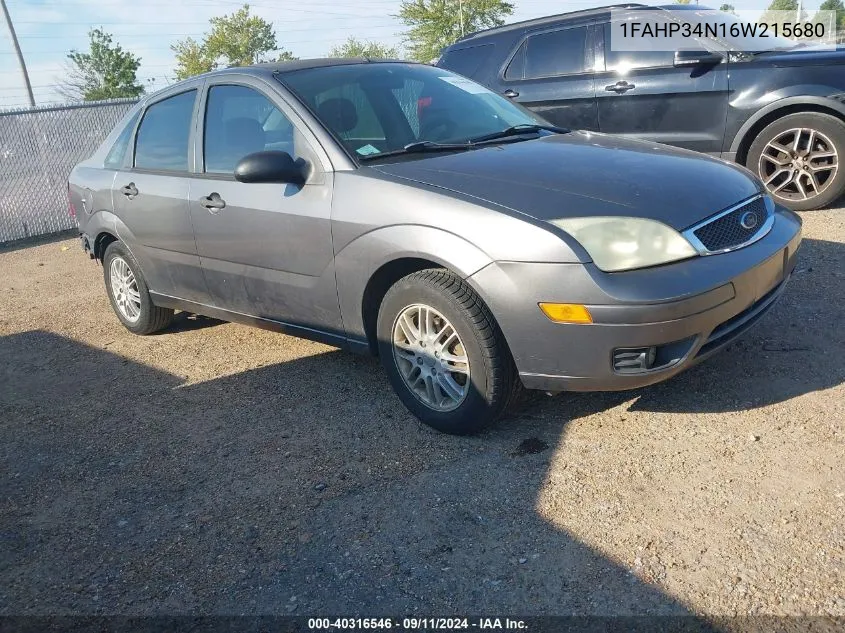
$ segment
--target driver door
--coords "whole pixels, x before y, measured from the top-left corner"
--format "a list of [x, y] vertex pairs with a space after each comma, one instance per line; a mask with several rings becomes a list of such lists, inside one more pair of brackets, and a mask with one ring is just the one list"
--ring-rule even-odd
[[[337, 300], [331, 233], [331, 213], [333, 174], [320, 146], [280, 97], [259, 80], [221, 76], [208, 81], [200, 106], [195, 154], [198, 164], [190, 188], [190, 208], [199, 257], [214, 307], [282, 323], [335, 332], [342, 331]], [[251, 153], [270, 150], [286, 151], [303, 164], [307, 177], [304, 185], [240, 183], [232, 175], [239, 160]]]

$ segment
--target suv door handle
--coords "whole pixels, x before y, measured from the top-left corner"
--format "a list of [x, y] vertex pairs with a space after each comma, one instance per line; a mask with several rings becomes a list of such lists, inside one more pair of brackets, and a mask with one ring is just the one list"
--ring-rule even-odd
[[226, 203], [217, 192], [213, 192], [208, 196], [201, 198], [200, 201], [201, 206], [214, 213], [226, 207]]
[[121, 188], [121, 193], [127, 197], [127, 198], [131, 199], [137, 196], [139, 192], [134, 183], [130, 183]]
[[605, 89], [607, 91], [616, 92], [617, 94], [621, 94], [635, 88], [635, 84], [631, 84], [626, 81], [618, 81], [617, 83], [610, 85], [606, 86]]
[[508, 98], [514, 98], [519, 96], [519, 92], [516, 91], [512, 89], [508, 89], [502, 94]]

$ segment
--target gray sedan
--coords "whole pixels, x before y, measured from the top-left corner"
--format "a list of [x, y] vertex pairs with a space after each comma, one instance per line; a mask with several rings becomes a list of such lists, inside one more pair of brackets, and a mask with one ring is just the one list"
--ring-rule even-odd
[[785, 290], [801, 239], [801, 219], [769, 198], [759, 180], [743, 168], [699, 154], [645, 142], [556, 128], [514, 103], [461, 76], [426, 65], [362, 60], [311, 60], [224, 70], [186, 80], [144, 99], [125, 118], [93, 156], [73, 169], [69, 196], [78, 216], [83, 249], [103, 264], [106, 290], [119, 320], [132, 332], [145, 335], [165, 328], [179, 309], [313, 339], [357, 352], [378, 355], [399, 398], [423, 422], [452, 434], [476, 431], [500, 415], [523, 387], [554, 392], [630, 389], [663, 380], [716, 352], [756, 323]]

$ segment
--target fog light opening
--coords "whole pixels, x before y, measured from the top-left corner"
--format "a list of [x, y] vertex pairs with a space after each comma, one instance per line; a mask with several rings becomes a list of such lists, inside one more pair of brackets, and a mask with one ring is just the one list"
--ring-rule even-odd
[[613, 367], [616, 372], [621, 373], [637, 373], [647, 371], [653, 367], [657, 356], [657, 349], [654, 345], [649, 347], [620, 349], [615, 350], [613, 356]]

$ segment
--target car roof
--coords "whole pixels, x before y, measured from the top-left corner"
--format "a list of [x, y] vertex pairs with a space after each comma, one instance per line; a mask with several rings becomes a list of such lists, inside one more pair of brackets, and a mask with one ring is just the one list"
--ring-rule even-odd
[[685, 5], [671, 4], [657, 6], [638, 3], [626, 3], [598, 7], [546, 16], [517, 22], [479, 31], [466, 35], [444, 50], [459, 48], [464, 44], [473, 44], [477, 40], [482, 40], [492, 36], [511, 32], [544, 27], [548, 25], [553, 25], [561, 21], [582, 18], [588, 18], [607, 13], [612, 10], [627, 9], [689, 10], [704, 10], [709, 8], [702, 5], [694, 4]]
[[276, 62], [268, 62], [245, 66], [233, 66], [206, 73], [210, 76], [235, 72], [245, 74], [263, 75], [272, 74], [282, 74], [302, 70], [326, 67], [363, 64], [384, 63], [415, 63], [407, 60], [367, 58], [317, 58], [313, 59], [306, 59]]

